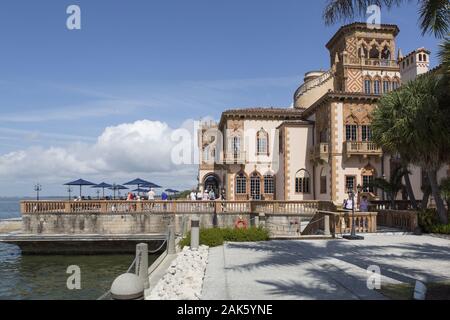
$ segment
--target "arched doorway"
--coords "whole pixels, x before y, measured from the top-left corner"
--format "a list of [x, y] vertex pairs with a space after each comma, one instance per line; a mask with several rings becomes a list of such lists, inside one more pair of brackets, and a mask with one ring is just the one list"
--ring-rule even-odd
[[204, 190], [213, 190], [216, 196], [216, 199], [220, 194], [220, 183], [219, 179], [216, 175], [212, 174], [213, 175], [207, 175], [204, 179], [204, 184], [203, 182]]

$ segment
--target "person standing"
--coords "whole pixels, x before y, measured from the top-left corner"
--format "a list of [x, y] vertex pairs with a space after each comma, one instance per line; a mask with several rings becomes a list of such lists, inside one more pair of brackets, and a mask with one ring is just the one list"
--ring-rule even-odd
[[196, 201], [196, 193], [193, 189], [190, 194], [190, 200], [192, 201]]
[[363, 212], [368, 212], [369, 210], [369, 202], [367, 196], [363, 196], [360, 203], [360, 211]]
[[203, 191], [202, 193], [201, 189], [199, 189], [196, 196], [198, 201], [202, 200], [203, 196]]
[[155, 199], [155, 193], [152, 187], [148, 192], [148, 200], [150, 201], [154, 201]]
[[216, 199], [215, 193], [213, 189], [211, 189], [208, 195], [209, 200], [211, 201], [215, 201]]

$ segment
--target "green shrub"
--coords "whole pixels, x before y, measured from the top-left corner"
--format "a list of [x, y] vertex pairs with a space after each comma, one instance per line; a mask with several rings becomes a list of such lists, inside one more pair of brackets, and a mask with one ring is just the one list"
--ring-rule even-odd
[[427, 233], [431, 233], [450, 234], [450, 224], [444, 225], [439, 222], [439, 219], [437, 213], [435, 209], [427, 209], [420, 212], [419, 211], [418, 219], [419, 225], [423, 231]]
[[418, 217], [418, 221], [419, 225], [423, 231], [429, 233], [433, 227], [434, 226], [438, 224], [439, 222], [438, 216], [436, 210], [432, 209], [426, 209], [419, 212]]
[[[206, 245], [210, 247], [214, 247], [222, 245], [224, 241], [235, 242], [252, 242], [265, 241], [269, 240], [269, 231], [263, 228], [259, 228], [251, 227], [253, 228], [244, 229], [226, 228], [222, 229], [218, 228], [206, 229], [200, 229], [200, 245]], [[179, 244], [182, 249], [185, 246], [190, 246], [190, 241], [191, 233], [189, 232], [185, 238], [181, 240]]]
[[437, 225], [436, 225], [431, 228], [431, 232], [433, 233], [444, 234], [450, 234], [450, 224], [445, 225], [441, 224]]

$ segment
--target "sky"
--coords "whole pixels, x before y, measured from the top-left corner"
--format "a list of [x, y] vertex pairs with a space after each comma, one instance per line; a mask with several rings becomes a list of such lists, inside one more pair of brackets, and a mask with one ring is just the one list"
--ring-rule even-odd
[[[268, 106], [291, 107], [293, 93], [301, 83], [305, 72], [320, 69], [329, 70], [329, 59], [325, 44], [342, 24], [325, 26], [321, 16], [326, 1], [274, 0], [77, 0], [42, 0], [38, 1], [1, 0], [0, 8], [0, 196], [33, 196], [33, 185], [40, 182], [43, 196], [66, 195], [66, 188], [62, 184], [82, 177], [93, 182], [123, 183], [139, 176], [168, 188], [185, 189], [196, 186], [197, 170], [196, 165], [176, 165], [171, 160], [171, 151], [176, 143], [169, 138], [179, 127], [193, 132], [193, 122], [202, 119], [219, 119], [222, 111], [232, 108]], [[400, 28], [397, 44], [405, 54], [420, 46], [432, 50], [432, 67], [437, 64], [436, 53], [439, 41], [432, 36], [422, 36], [418, 26], [417, 5], [415, 1], [389, 12], [382, 11], [381, 22], [397, 24]], [[66, 25], [68, 5], [78, 5], [81, 9], [81, 30], [69, 30]], [[94, 194], [93, 190], [86, 189], [86, 194]], [[365, 16], [354, 20], [365, 21]]]

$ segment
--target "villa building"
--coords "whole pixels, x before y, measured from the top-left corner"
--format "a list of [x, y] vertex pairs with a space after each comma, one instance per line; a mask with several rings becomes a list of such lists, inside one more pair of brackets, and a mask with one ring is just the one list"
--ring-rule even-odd
[[[296, 90], [291, 108], [257, 108], [228, 110], [223, 113], [219, 123], [204, 123], [199, 130], [199, 145], [201, 157], [198, 179], [201, 189], [215, 188], [216, 193], [224, 191], [227, 200], [330, 200], [341, 204], [346, 197], [348, 189], [356, 190], [358, 185], [372, 198], [381, 198], [380, 191], [371, 187], [370, 183], [376, 177], [389, 178], [393, 170], [398, 164], [396, 159], [386, 154], [371, 141], [371, 128], [372, 114], [381, 95], [397, 88], [403, 83], [429, 71], [430, 52], [423, 48], [416, 50], [404, 57], [399, 49], [397, 57], [396, 38], [400, 29], [395, 25], [383, 25], [376, 29], [369, 28], [365, 23], [353, 23], [340, 28], [326, 45], [330, 55], [330, 69], [326, 71], [313, 71], [306, 73], [303, 84]], [[416, 197], [421, 198], [422, 173], [420, 168], [411, 167], [411, 180]], [[449, 165], [438, 172], [438, 180], [450, 174]]]

